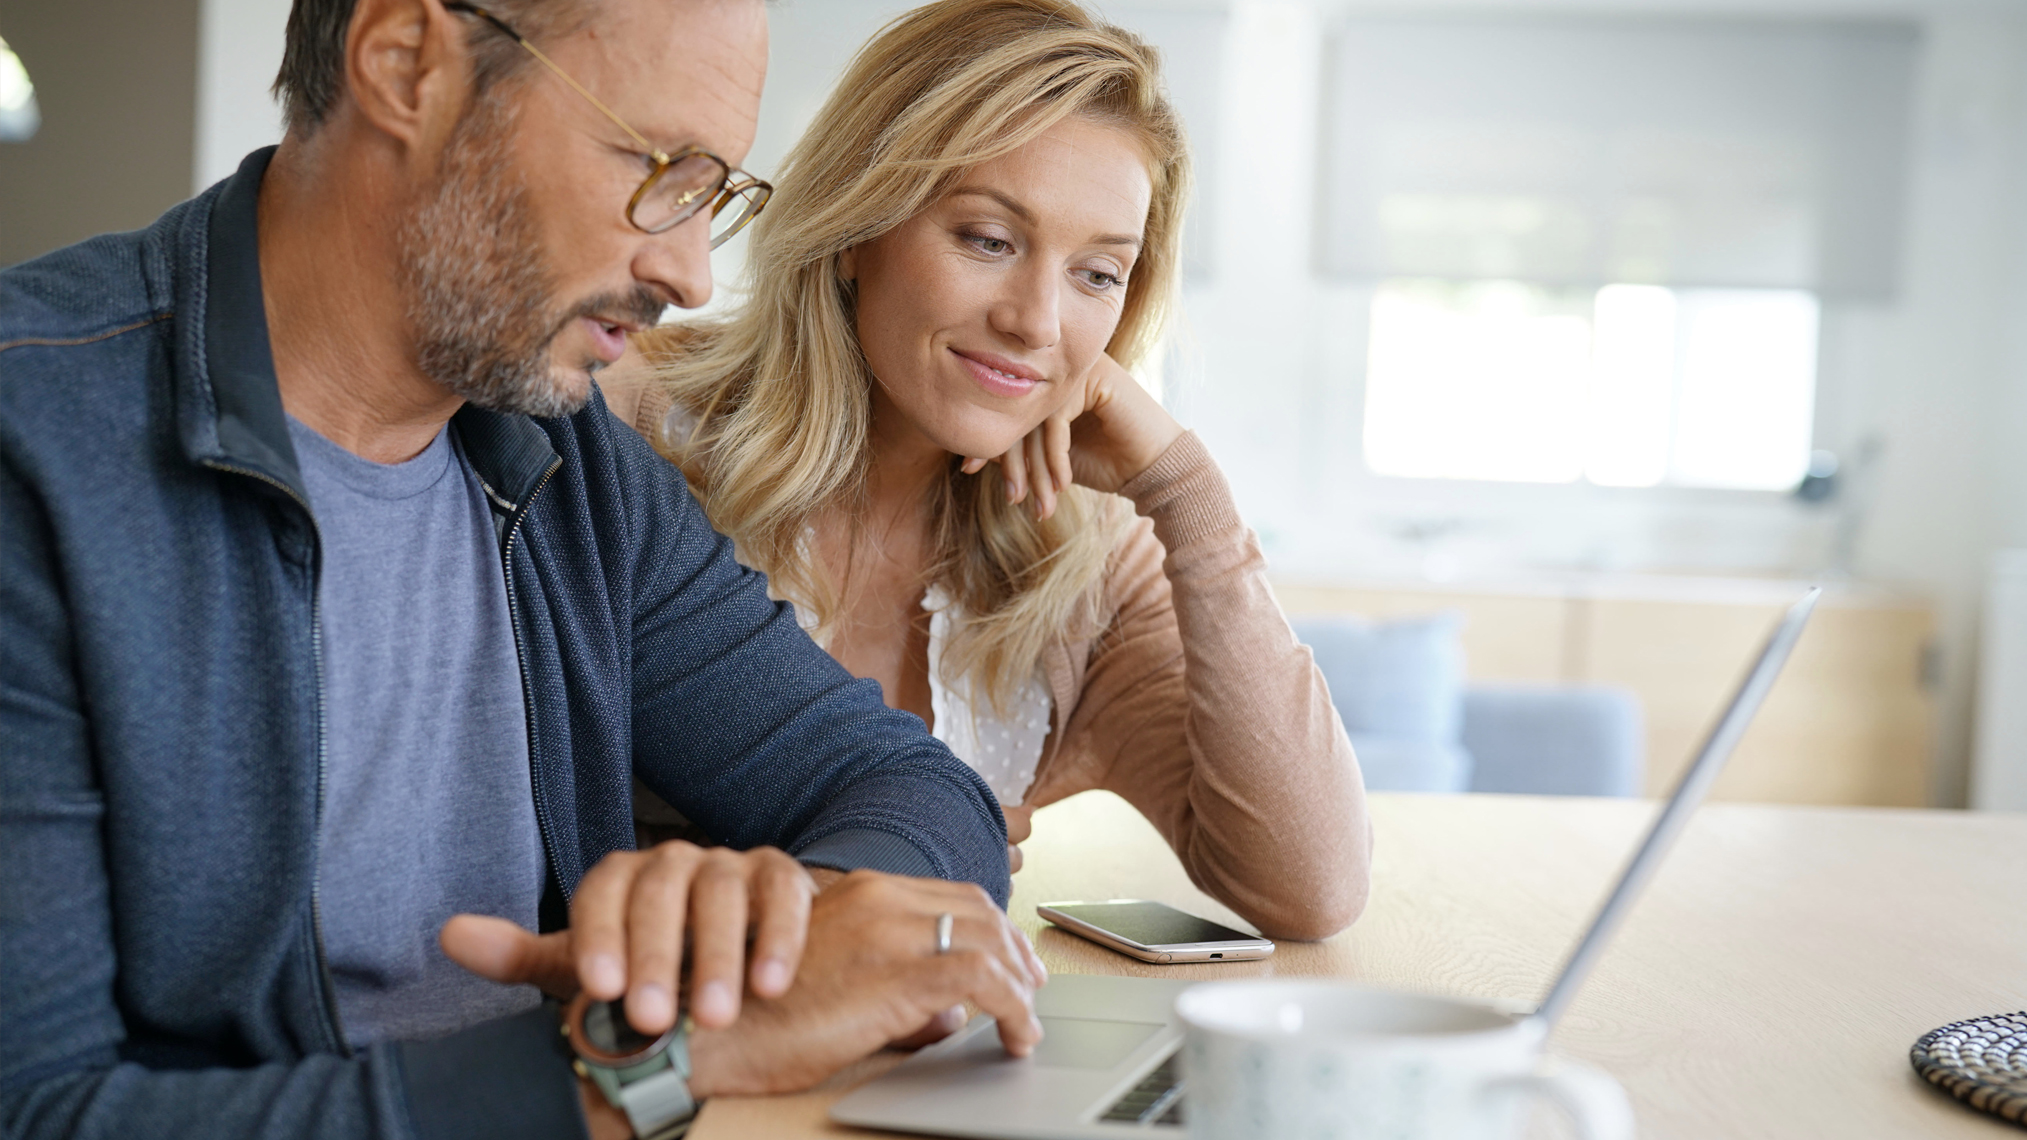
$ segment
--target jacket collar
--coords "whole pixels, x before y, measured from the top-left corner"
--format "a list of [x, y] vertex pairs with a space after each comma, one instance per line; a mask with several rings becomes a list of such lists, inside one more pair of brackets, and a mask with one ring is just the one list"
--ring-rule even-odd
[[221, 185], [211, 203], [204, 246], [200, 313], [196, 322], [199, 371], [191, 390], [199, 406], [183, 418], [185, 448], [195, 462], [248, 469], [278, 482], [307, 502], [276, 381], [266, 322], [258, 254], [256, 210], [259, 187], [275, 148], [267, 147], [249, 154], [235, 173]]
[[453, 430], [457, 432], [470, 464], [496, 507], [510, 513], [523, 506], [546, 474], [560, 461], [546, 433], [528, 416], [502, 414], [466, 404], [451, 420]]
[[[258, 252], [257, 204], [261, 181], [277, 148], [267, 146], [248, 155], [234, 175], [221, 184], [210, 206], [208, 234], [205, 238], [197, 353], [202, 368], [192, 387], [198, 406], [182, 417], [184, 446], [193, 462], [246, 469], [279, 483], [308, 502], [279, 393], [268, 332]], [[558, 459], [545, 432], [528, 417], [495, 413], [466, 404], [451, 420], [470, 463], [504, 510], [517, 509]]]

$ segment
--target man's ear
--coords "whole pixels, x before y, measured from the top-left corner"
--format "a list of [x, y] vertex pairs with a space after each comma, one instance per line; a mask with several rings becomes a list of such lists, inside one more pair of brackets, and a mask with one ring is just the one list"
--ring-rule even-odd
[[464, 46], [465, 26], [436, 0], [357, 0], [347, 34], [345, 56], [346, 94], [363, 118], [396, 141], [434, 153], [448, 136], [462, 114], [469, 90], [469, 62]]

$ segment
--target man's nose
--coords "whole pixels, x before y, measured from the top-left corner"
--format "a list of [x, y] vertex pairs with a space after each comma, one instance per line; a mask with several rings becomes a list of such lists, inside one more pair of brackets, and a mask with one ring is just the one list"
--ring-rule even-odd
[[668, 302], [684, 309], [695, 309], [709, 302], [713, 289], [709, 241], [710, 217], [707, 210], [662, 233], [650, 236], [639, 246], [634, 259], [633, 274], [636, 279], [660, 292]]
[[1030, 350], [1046, 349], [1055, 345], [1060, 338], [1060, 285], [1057, 274], [1051, 269], [1039, 267], [1019, 273], [1009, 283], [1009, 291], [996, 302], [990, 314], [991, 323], [995, 330], [1015, 338]]

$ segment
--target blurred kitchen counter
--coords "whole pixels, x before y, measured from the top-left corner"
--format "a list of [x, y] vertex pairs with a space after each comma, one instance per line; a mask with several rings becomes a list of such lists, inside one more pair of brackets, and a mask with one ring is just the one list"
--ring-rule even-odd
[[[1382, 618], [1449, 609], [1463, 612], [1468, 675], [1473, 682], [1616, 685], [1638, 694], [1646, 717], [1648, 795], [1666, 794], [1779, 612], [1812, 583], [1803, 580], [1619, 574], [1560, 574], [1471, 581], [1276, 581], [1277, 595], [1290, 614], [1350, 613]], [[1839, 805], [1920, 806], [1927, 803], [1935, 710], [1929, 677], [1935, 619], [1932, 604], [1916, 592], [1870, 583], [1833, 582], [1794, 656], [1713, 794], [1728, 800]]]

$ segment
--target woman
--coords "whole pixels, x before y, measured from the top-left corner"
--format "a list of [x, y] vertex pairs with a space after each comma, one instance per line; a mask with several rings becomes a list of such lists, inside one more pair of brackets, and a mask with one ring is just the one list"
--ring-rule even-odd
[[650, 377], [606, 384], [612, 407], [680, 465], [713, 520], [844, 667], [881, 683], [888, 703], [919, 716], [998, 793], [1017, 844], [1033, 808], [1094, 787], [1118, 792], [1160, 828], [1196, 883], [1273, 937], [1324, 938], [1352, 922], [1365, 901], [1370, 842], [1359, 770], [1323, 682], [1272, 599], [1261, 555], [1210, 455], [1127, 374], [1156, 343], [1175, 288], [1188, 157], [1176, 115], [1160, 91], [1156, 52], [1062, 0], [943, 0], [899, 18], [863, 49], [786, 163], [773, 204], [751, 234], [749, 302], [735, 317], [661, 330], [641, 339]]

